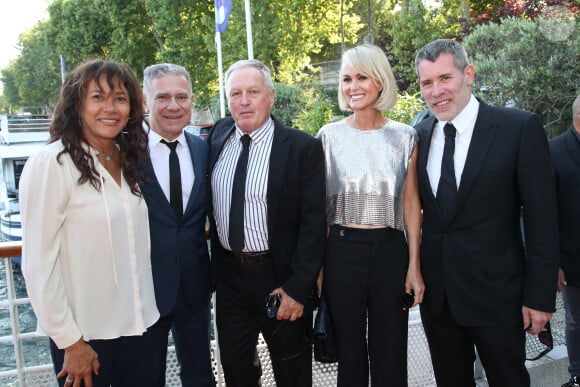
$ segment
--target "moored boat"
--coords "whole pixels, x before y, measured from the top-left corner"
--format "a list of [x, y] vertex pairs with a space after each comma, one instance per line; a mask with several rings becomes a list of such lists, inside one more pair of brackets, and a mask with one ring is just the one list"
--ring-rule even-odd
[[[49, 129], [52, 118], [50, 110], [46, 107], [22, 107], [17, 114], [8, 114], [0, 113], [0, 240], [5, 241], [16, 241], [21, 239], [20, 216], [18, 198], [18, 188], [21, 172], [28, 157], [37, 150], [46, 144], [49, 138]], [[14, 257], [13, 262], [20, 264], [20, 257]]]

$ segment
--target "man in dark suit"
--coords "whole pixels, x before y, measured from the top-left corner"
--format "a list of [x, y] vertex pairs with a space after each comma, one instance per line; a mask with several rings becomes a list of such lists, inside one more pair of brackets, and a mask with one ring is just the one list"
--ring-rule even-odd
[[149, 148], [152, 162], [146, 165], [148, 179], [141, 188], [149, 209], [151, 244], [151, 258], [156, 300], [161, 317], [158, 323], [160, 358], [159, 386], [165, 385], [166, 354], [169, 330], [171, 330], [180, 367], [180, 376], [183, 386], [196, 387], [215, 386], [211, 364], [209, 334], [210, 308], [210, 262], [205, 231], [207, 196], [207, 166], [209, 149], [206, 142], [184, 131], [191, 119], [192, 90], [189, 73], [183, 67], [172, 64], [156, 64], [146, 68], [144, 72], [144, 97], [149, 115]]
[[561, 387], [580, 387], [580, 329], [578, 323], [580, 319], [580, 208], [578, 201], [580, 194], [580, 94], [575, 100], [572, 107], [573, 115], [573, 126], [566, 132], [550, 141], [550, 148], [555, 176], [558, 201], [558, 216], [560, 235], [560, 268], [558, 286], [558, 290], [562, 291], [566, 317], [566, 343], [568, 352], [570, 380]]
[[[492, 107], [476, 99], [471, 92], [475, 69], [468, 61], [466, 52], [459, 43], [449, 40], [437, 40], [418, 50], [415, 62], [421, 93], [433, 115], [416, 126], [420, 137], [417, 167], [424, 216], [422, 227], [421, 262], [426, 288], [421, 314], [430, 349], [436, 379], [438, 386], [474, 386], [474, 364], [476, 347], [490, 386], [529, 386], [530, 380], [525, 365], [525, 333], [538, 334], [549, 320], [554, 309], [558, 264], [558, 238], [556, 214], [556, 201], [547, 140], [539, 116], [515, 109]], [[520, 225], [522, 212], [525, 232], [525, 250]]]
[[[269, 115], [274, 102], [274, 89], [269, 69], [259, 60], [245, 60], [234, 63], [226, 73], [226, 93], [232, 117], [219, 120], [210, 132], [210, 175], [213, 209], [210, 214], [212, 262], [217, 270], [217, 303], [216, 318], [221, 359], [227, 387], [251, 387], [259, 385], [260, 368], [254, 357], [259, 331], [267, 342], [277, 387], [303, 387], [312, 385], [312, 354], [310, 340], [313, 312], [306, 307], [322, 263], [326, 234], [324, 160], [320, 142], [308, 134], [282, 125]], [[267, 314], [265, 300], [270, 294], [281, 297], [279, 308]], [[239, 171], [246, 175], [245, 181]]]

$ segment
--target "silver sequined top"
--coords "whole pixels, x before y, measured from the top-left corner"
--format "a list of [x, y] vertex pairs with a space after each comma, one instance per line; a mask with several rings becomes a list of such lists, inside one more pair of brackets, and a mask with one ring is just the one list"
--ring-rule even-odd
[[322, 143], [325, 152], [326, 172], [327, 219], [328, 225], [339, 224], [384, 225], [399, 230], [404, 230], [403, 209], [403, 191], [409, 162], [418, 140], [418, 135], [414, 128], [405, 124], [390, 120], [381, 128], [374, 130], [360, 130], [353, 128], [344, 120], [325, 125], [319, 130], [318, 137]]

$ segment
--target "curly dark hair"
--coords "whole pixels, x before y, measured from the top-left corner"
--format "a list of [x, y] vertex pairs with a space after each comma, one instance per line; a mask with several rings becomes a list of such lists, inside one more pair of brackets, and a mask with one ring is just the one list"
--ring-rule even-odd
[[88, 85], [92, 80], [99, 80], [103, 75], [112, 90], [118, 81], [128, 90], [130, 104], [130, 116], [125, 129], [115, 138], [121, 152], [121, 168], [132, 193], [140, 197], [139, 183], [145, 179], [143, 168], [137, 167], [149, 158], [147, 135], [142, 126], [143, 122], [143, 95], [139, 84], [131, 68], [125, 64], [107, 60], [95, 59], [84, 62], [71, 71], [63, 84], [50, 129], [50, 142], [61, 140], [65, 149], [58, 155], [57, 160], [65, 153], [69, 153], [75, 165], [81, 173], [78, 183], [82, 184], [88, 181], [95, 189], [100, 190], [101, 181], [92, 156], [87, 150], [88, 141], [83, 135], [81, 123], [81, 112], [83, 108]]

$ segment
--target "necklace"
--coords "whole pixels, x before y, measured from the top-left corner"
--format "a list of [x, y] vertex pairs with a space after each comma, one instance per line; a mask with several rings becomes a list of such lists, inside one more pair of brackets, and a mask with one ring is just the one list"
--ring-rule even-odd
[[103, 155], [106, 161], [110, 161], [116, 149], [116, 145], [115, 147], [114, 145], [110, 153], [109, 154], [105, 154], [100, 152], [98, 152], [98, 155]]

